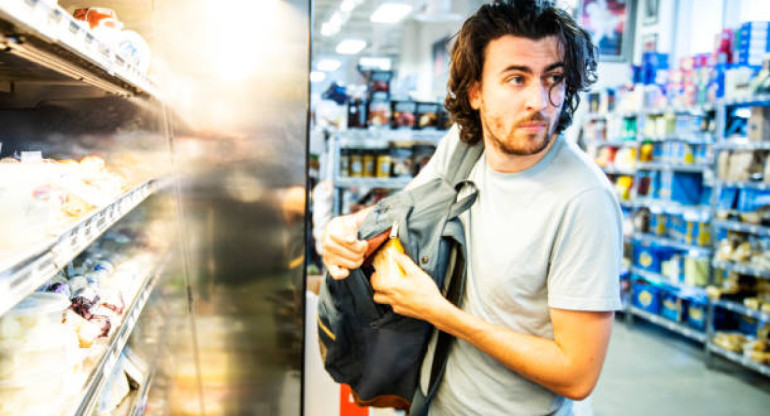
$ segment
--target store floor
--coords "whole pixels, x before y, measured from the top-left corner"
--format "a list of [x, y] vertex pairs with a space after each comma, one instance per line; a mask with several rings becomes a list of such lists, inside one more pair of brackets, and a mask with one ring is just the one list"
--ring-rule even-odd
[[[591, 398], [594, 416], [620, 416], [652, 415], [656, 416], [707, 415], [754, 416], [766, 413], [770, 407], [770, 379], [714, 356], [714, 366], [710, 369], [705, 365], [703, 347], [698, 344], [639, 319], [629, 328], [620, 316], [614, 327], [610, 347], [602, 376]], [[588, 411], [581, 414], [592, 414]]]

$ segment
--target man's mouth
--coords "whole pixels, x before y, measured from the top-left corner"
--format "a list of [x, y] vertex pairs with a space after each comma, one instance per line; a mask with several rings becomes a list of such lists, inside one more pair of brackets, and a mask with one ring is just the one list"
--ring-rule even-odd
[[528, 133], [538, 133], [546, 129], [547, 125], [544, 121], [532, 121], [519, 124], [518, 129], [522, 130]]

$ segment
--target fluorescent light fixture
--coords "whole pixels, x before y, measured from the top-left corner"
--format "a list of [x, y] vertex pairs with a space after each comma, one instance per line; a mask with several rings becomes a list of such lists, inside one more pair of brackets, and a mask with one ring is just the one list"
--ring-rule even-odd
[[359, 66], [366, 68], [378, 69], [386, 71], [392, 69], [392, 62], [390, 58], [382, 57], [379, 58], [375, 57], [362, 57], [359, 61]]
[[380, 6], [370, 17], [370, 22], [391, 24], [396, 23], [403, 19], [411, 12], [412, 8], [409, 4], [385, 3]]
[[343, 0], [339, 7], [341, 12], [347, 13], [351, 12], [357, 5], [356, 1], [354, 0]]
[[328, 22], [333, 25], [336, 26], [341, 26], [342, 22], [342, 17], [341, 13], [338, 11], [332, 15]]
[[321, 34], [324, 36], [328, 37], [332, 36], [338, 32], [339, 30], [339, 26], [335, 26], [328, 22], [326, 22], [322, 24], [321, 30]]
[[310, 74], [310, 81], [313, 83], [320, 82], [326, 79], [326, 74], [325, 72], [317, 71], [311, 71]]
[[327, 72], [331, 72], [337, 70], [341, 65], [341, 61], [334, 59], [321, 59], [317, 64], [318, 70]]
[[339, 54], [353, 55], [358, 53], [362, 51], [366, 47], [366, 43], [364, 40], [356, 39], [345, 39], [338, 44], [335, 51]]

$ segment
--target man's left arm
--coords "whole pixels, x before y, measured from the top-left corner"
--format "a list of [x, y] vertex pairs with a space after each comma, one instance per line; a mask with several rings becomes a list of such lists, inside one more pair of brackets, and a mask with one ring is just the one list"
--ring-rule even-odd
[[550, 315], [554, 332], [554, 340], [517, 332], [488, 322], [461, 310], [443, 298], [433, 280], [407, 256], [399, 253], [396, 258], [408, 275], [395, 282], [375, 274], [372, 283], [376, 290], [374, 301], [392, 305], [396, 313], [428, 321], [440, 330], [468, 342], [520, 375], [560, 395], [577, 400], [587, 397], [596, 385], [606, 354], [613, 321], [613, 312], [601, 312], [579, 311], [550, 308]]

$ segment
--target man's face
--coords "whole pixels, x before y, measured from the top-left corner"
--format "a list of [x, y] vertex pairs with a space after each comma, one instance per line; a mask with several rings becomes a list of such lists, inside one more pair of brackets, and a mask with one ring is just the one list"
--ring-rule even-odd
[[549, 144], [560, 116], [565, 94], [563, 55], [560, 51], [557, 38], [552, 36], [534, 40], [506, 35], [490, 42], [487, 47], [481, 82], [474, 84], [469, 93], [471, 107], [480, 113], [485, 142], [508, 155], [532, 155], [543, 151]]

